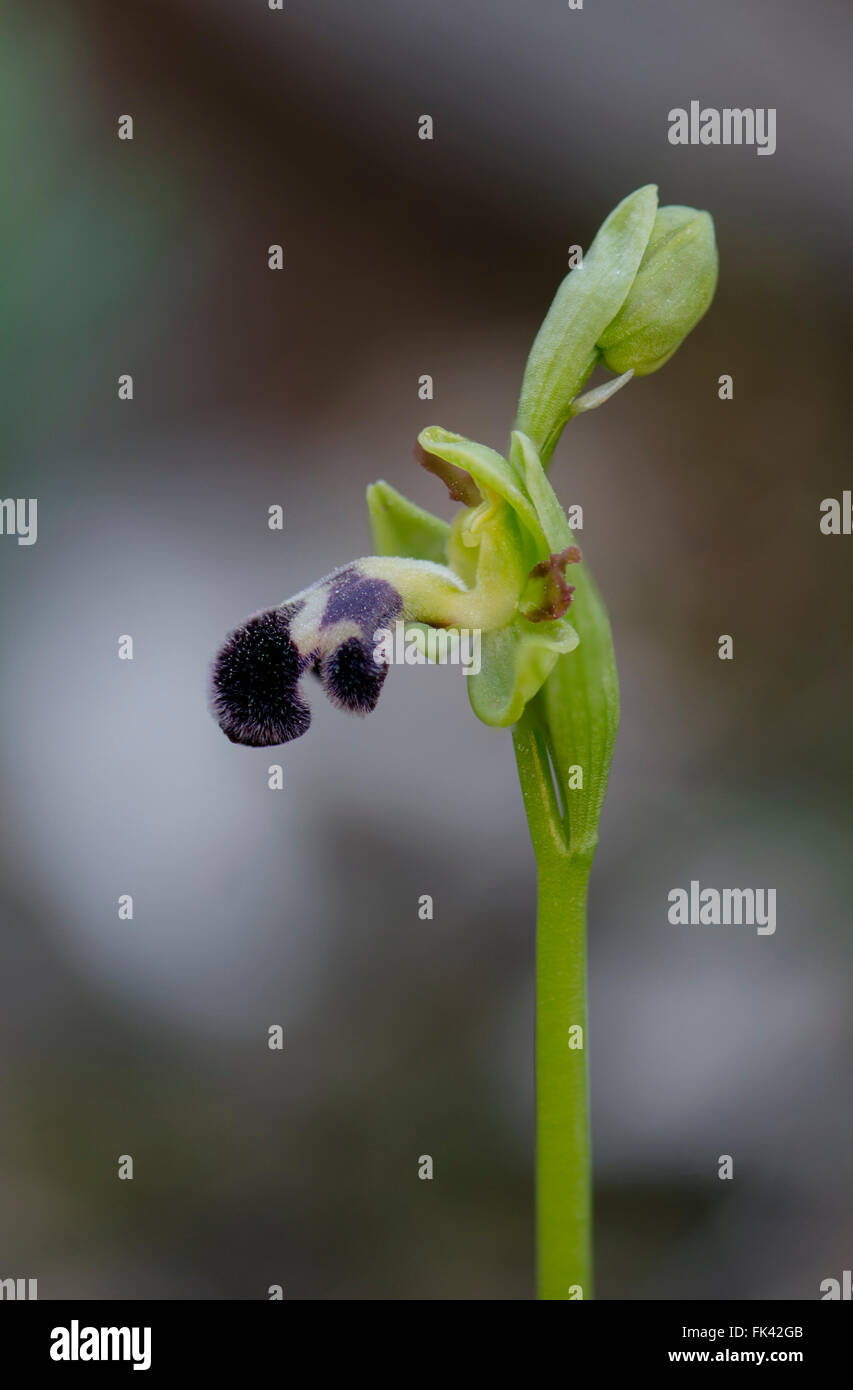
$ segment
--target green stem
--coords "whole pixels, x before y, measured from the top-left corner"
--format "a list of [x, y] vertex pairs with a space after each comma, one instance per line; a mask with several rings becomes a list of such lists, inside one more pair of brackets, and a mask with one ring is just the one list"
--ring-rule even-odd
[[538, 868], [538, 909], [536, 963], [536, 1165], [538, 1293], [541, 1300], [561, 1300], [592, 1297], [590, 1136], [586, 1050], [586, 900], [592, 853], [570, 852], [567, 815], [560, 807], [552, 773], [548, 730], [540, 711], [529, 705], [513, 734], [519, 775]]

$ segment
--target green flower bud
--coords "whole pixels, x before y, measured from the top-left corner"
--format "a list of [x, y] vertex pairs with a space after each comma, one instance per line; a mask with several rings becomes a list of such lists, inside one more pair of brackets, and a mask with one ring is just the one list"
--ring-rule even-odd
[[707, 311], [715, 291], [718, 273], [718, 260], [713, 221], [708, 213], [673, 204], [659, 210], [636, 277], [623, 306], [597, 341], [605, 365], [616, 374], [632, 371], [638, 376], [648, 375], [664, 365]]
[[515, 427], [526, 434], [537, 449], [543, 463], [547, 464], [563, 428], [573, 413], [573, 402], [600, 360], [596, 342], [623, 305], [640, 266], [653, 229], [658, 206], [657, 186], [649, 183], [622, 200], [603, 223], [579, 267], [574, 268], [561, 283], [534, 342], [527, 360]]

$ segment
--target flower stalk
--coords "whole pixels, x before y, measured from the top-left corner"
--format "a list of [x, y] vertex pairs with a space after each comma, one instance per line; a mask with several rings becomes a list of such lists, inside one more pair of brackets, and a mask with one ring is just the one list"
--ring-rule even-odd
[[587, 950], [587, 891], [619, 716], [618, 680], [608, 617], [587, 569], [579, 570], [574, 619], [580, 639], [566, 679], [563, 667], [554, 672], [513, 731], [516, 760], [537, 867], [536, 1004], [535, 1047], [536, 1105], [537, 1286], [542, 1300], [589, 1299], [593, 1296], [592, 1246], [591, 1153], [588, 1087]]

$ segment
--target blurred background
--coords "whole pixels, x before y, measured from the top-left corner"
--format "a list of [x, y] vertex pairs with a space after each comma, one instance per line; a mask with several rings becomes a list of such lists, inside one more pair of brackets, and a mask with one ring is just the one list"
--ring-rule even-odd
[[[589, 0], [580, 12], [557, 0], [425, 0], [425, 4], [203, 0], [7, 0], [0, 51], [0, 149], [6, 194], [0, 229], [0, 418], [4, 496], [39, 498], [38, 544], [0, 543], [0, 914], [0, 1277], [38, 1277], [40, 1297], [254, 1299], [278, 1283], [291, 1299], [525, 1299], [532, 1296], [534, 871], [508, 737], [474, 720], [458, 670], [395, 669], [371, 718], [352, 721], [315, 696], [311, 733], [277, 752], [231, 747], [206, 711], [207, 663], [230, 628], [370, 548], [363, 487], [378, 476], [448, 516], [442, 488], [412, 461], [416, 431], [436, 422], [502, 449], [529, 345], [568, 260], [620, 198], [642, 182], [658, 182], [662, 200], [709, 208], [717, 221], [722, 277], [713, 309], [672, 363], [567, 430], [552, 473], [563, 503], [584, 505], [583, 544], [611, 608], [624, 710], [590, 902], [590, 1006], [599, 1296], [620, 1299], [813, 1299], [853, 1256], [850, 871], [851, 697], [850, 537], [820, 535], [819, 501], [850, 487], [850, 9], [840, 0]], [[777, 934], [669, 927], [666, 894], [696, 877], [703, 885], [777, 888]], [[778, 108], [778, 152], [668, 145], [667, 111], [702, 104]], [[734, 635], [735, 661], [717, 660], [718, 634]], [[134, 1156], [134, 1182], [116, 1179], [119, 1154]], [[284, 246], [284, 272], [267, 270], [269, 244]], [[119, 374], [133, 374], [134, 401], [117, 400]], [[734, 1156], [735, 1181], [718, 1181], [719, 1155]], [[134, 116], [134, 141], [116, 139], [119, 115]], [[117, 660], [119, 635], [134, 636], [134, 661]], [[134, 895], [134, 921], [117, 920], [121, 893]], [[271, 762], [284, 765], [284, 790], [266, 787]], [[734, 376], [734, 400], [717, 399], [719, 374]], [[270, 1025], [284, 1026], [284, 1052], [267, 1049]], [[433, 115], [434, 141], [417, 139], [419, 115]], [[418, 400], [421, 374], [434, 376], [435, 401]], [[434, 921], [417, 918], [422, 893], [434, 895]], [[416, 1177], [423, 1153], [434, 1157], [434, 1182]], [[272, 504], [284, 506], [284, 531], [267, 529]]]

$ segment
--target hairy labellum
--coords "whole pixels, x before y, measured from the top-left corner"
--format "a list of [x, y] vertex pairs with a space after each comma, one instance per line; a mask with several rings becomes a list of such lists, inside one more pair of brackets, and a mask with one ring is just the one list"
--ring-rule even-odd
[[231, 742], [253, 746], [267, 746], [287, 742], [303, 734], [310, 726], [310, 710], [299, 694], [298, 681], [309, 663], [301, 655], [290, 637], [289, 626], [296, 605], [285, 605], [255, 615], [228, 636], [213, 664], [211, 702], [214, 715]]
[[304, 673], [313, 668], [335, 706], [362, 715], [375, 708], [388, 668], [374, 658], [375, 632], [390, 625], [403, 611], [403, 598], [393, 584], [355, 564], [337, 570], [287, 603], [255, 615], [229, 635], [212, 664], [211, 707], [219, 724], [231, 742], [258, 747], [287, 743], [305, 733], [311, 722], [310, 710], [300, 692], [299, 682]]

